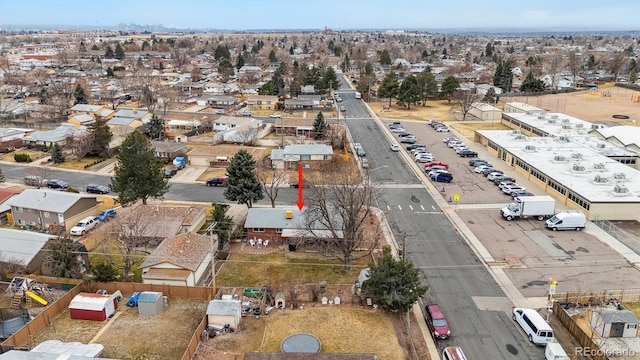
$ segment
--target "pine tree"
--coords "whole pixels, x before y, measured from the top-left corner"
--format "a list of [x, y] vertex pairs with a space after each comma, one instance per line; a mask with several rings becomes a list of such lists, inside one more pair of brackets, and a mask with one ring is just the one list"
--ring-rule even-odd
[[421, 99], [421, 90], [416, 77], [412, 75], [409, 75], [403, 80], [398, 89], [397, 97], [397, 104], [400, 106], [405, 106], [409, 109], [412, 104], [418, 103]]
[[240, 69], [241, 68], [245, 65], [245, 61], [244, 58], [243, 53], [238, 53], [238, 55], [236, 61], [236, 69]]
[[389, 98], [389, 107], [391, 104], [391, 99], [397, 96], [399, 86], [398, 81], [398, 77], [396, 73], [390, 71], [384, 78], [378, 90], [378, 95], [382, 98]]
[[239, 204], [246, 204], [250, 209], [255, 202], [264, 198], [264, 194], [260, 183], [257, 178], [256, 169], [256, 162], [246, 150], [242, 149], [235, 154], [232, 158], [230, 164], [227, 169], [227, 174], [228, 178], [226, 182], [226, 188], [224, 192], [224, 197], [228, 200], [235, 201]]
[[124, 205], [140, 200], [145, 205], [149, 197], [160, 198], [168, 191], [169, 187], [167, 180], [164, 176], [164, 165], [161, 160], [154, 156], [154, 151], [146, 137], [138, 131], [133, 131], [123, 142], [117, 157], [118, 161], [115, 166], [114, 172], [115, 174], [111, 181], [111, 188], [118, 196], [118, 201]]
[[90, 124], [88, 130], [91, 137], [92, 143], [92, 149], [89, 153], [92, 155], [103, 157], [108, 157], [109, 144], [112, 138], [112, 133], [108, 125], [106, 120], [98, 116], [97, 116], [94, 123]]
[[105, 49], [105, 53], [104, 57], [107, 59], [111, 59], [115, 57], [114, 51], [113, 50], [110, 45], [107, 45]]
[[153, 115], [149, 123], [149, 138], [153, 140], [161, 140], [164, 134], [164, 121], [157, 116]]
[[74, 105], [79, 104], [88, 104], [88, 99], [86, 94], [83, 88], [78, 83], [75, 87], [74, 92]]
[[277, 62], [278, 60], [274, 49], [272, 49], [269, 54], [269, 61], [273, 63], [273, 62]]
[[325, 135], [326, 127], [327, 129], [328, 125], [325, 120], [322, 112], [319, 112], [313, 124], [313, 136], [315, 140], [319, 140], [324, 139]]
[[61, 163], [65, 161], [64, 156], [62, 152], [62, 150], [59, 144], [55, 142], [51, 150], [51, 161], [56, 164], [57, 164]]
[[119, 42], [116, 44], [115, 53], [115, 58], [119, 60], [124, 60], [125, 56], [125, 54], [124, 50]]
[[109, 66], [106, 70], [107, 77], [114, 77], [114, 72], [112, 68], [110, 67]]
[[226, 205], [222, 204], [213, 203], [213, 208], [211, 211], [211, 220], [214, 224], [215, 222], [214, 229], [218, 239], [218, 247], [220, 250], [224, 249], [230, 238], [230, 230], [232, 229], [233, 221], [231, 217], [226, 215]]
[[441, 87], [441, 93], [443, 96], [447, 98], [447, 99], [450, 104], [452, 97], [453, 93], [457, 90], [459, 86], [459, 82], [458, 81], [455, 77], [451, 75], [444, 79], [442, 84]]

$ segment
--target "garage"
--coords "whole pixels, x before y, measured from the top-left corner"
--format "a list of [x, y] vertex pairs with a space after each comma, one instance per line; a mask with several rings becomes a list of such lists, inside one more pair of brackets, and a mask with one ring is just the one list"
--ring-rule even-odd
[[118, 298], [117, 294], [106, 294], [80, 293], [73, 298], [69, 306], [70, 315], [71, 319], [86, 320], [99, 321], [103, 321], [113, 316], [117, 308]]

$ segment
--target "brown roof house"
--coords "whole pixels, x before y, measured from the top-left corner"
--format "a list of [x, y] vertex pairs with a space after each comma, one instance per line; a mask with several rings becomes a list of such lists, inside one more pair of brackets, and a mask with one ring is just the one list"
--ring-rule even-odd
[[210, 270], [212, 249], [217, 248], [217, 240], [214, 238], [189, 232], [166, 238], [149, 256], [141, 265], [143, 283], [148, 284], [168, 285], [191, 286], [199, 286], [208, 277]]
[[294, 144], [285, 146], [284, 149], [273, 149], [271, 152], [271, 162], [272, 166], [278, 169], [297, 169], [299, 164], [306, 168], [318, 168], [325, 164], [330, 163], [332, 159], [333, 151], [332, 147], [330, 145], [322, 144]]
[[70, 229], [80, 220], [88, 216], [97, 215], [99, 211], [97, 207], [98, 203], [96, 196], [78, 194], [74, 193], [57, 191], [34, 189], [27, 189], [21, 193], [10, 198], [5, 204], [10, 205], [14, 225], [21, 225], [32, 228], [47, 229], [51, 226], [63, 225], [66, 230]]

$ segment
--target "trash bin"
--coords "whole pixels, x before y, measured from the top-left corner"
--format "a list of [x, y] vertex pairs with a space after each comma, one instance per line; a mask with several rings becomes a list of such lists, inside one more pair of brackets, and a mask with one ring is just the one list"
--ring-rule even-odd
[[289, 251], [294, 252], [292, 251], [296, 251], [296, 244], [292, 243], [289, 243], [288, 246]]

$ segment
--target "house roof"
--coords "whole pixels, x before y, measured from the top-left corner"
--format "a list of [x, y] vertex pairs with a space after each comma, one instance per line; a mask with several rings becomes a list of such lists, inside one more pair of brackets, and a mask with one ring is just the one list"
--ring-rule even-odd
[[82, 124], [87, 123], [94, 122], [95, 120], [96, 119], [92, 116], [87, 114], [79, 114], [72, 117]]
[[282, 149], [274, 149], [271, 151], [270, 158], [272, 160], [284, 160], [284, 150]]
[[241, 302], [238, 300], [227, 300], [215, 299], [210, 301], [207, 307], [206, 314], [209, 315], [222, 315], [233, 316], [238, 315], [241, 311]]
[[274, 124], [274, 127], [278, 128], [285, 127], [308, 127], [312, 126], [315, 121], [315, 119], [309, 119], [283, 118], [277, 118]]
[[284, 151], [284, 156], [291, 155], [333, 155], [333, 150], [330, 145], [322, 144], [295, 144], [285, 146]]
[[138, 121], [141, 119], [137, 118], [123, 117], [116, 116], [112, 118], [107, 122], [107, 125], [118, 126], [128, 126], [138, 119]]
[[45, 246], [49, 239], [53, 238], [55, 236], [30, 231], [7, 229], [0, 228], [0, 246], [2, 257], [0, 261], [18, 261], [23, 265], [28, 265], [33, 259]]
[[10, 198], [6, 203], [10, 206], [59, 213], [64, 213], [78, 201], [83, 198], [87, 198], [96, 200], [96, 196], [78, 194], [69, 192], [44, 190], [38, 189], [27, 189], [21, 193]]
[[21, 191], [12, 190], [8, 189], [0, 189], [0, 204], [1, 204], [11, 197], [15, 195], [20, 193]]
[[184, 143], [180, 143], [173, 141], [151, 141], [151, 145], [154, 149], [155, 151], [166, 152], [175, 152], [183, 150], [187, 151], [187, 145]]
[[69, 305], [69, 309], [97, 310], [99, 311], [105, 308], [106, 304], [110, 301], [112, 301], [112, 296], [107, 294], [87, 293], [80, 293], [71, 300]]
[[27, 132], [28, 131], [24, 129], [8, 128], [3, 128], [1, 129], [0, 130], [0, 137], [4, 137], [16, 135], [21, 134], [26, 134]]
[[144, 268], [151, 267], [158, 264], [165, 263], [169, 263], [174, 265], [191, 271], [195, 271], [210, 253], [212, 246], [212, 239], [209, 237], [192, 233], [186, 233], [166, 238], [152, 253], [143, 263], [139, 268]]
[[73, 111], [92, 112], [96, 112], [102, 109], [103, 107], [104, 106], [100, 105], [80, 104], [76, 104], [69, 110]]
[[[244, 226], [246, 228], [268, 228], [291, 229], [305, 229], [305, 221], [303, 212], [296, 207], [278, 208], [259, 208], [253, 207], [248, 210], [247, 217]], [[286, 211], [292, 211], [293, 214], [292, 219], [286, 219], [285, 216]]]
[[640, 323], [638, 319], [633, 311], [625, 310], [604, 310], [600, 315], [602, 319], [604, 324], [619, 322], [634, 324]]
[[131, 118], [139, 119], [143, 117], [149, 113], [147, 110], [143, 109], [119, 109], [116, 113], [116, 117]]
[[[205, 215], [206, 207], [174, 206], [166, 206], [137, 204], [137, 205], [125, 207], [119, 210], [119, 215], [122, 214], [124, 219], [133, 219], [132, 221], [138, 222], [145, 229], [140, 229], [142, 233], [141, 236], [151, 238], [166, 238], [178, 234], [183, 227], [188, 227], [195, 224]], [[117, 226], [113, 222], [111, 226]], [[153, 226], [145, 226], [150, 223]]]
[[68, 137], [84, 131], [84, 129], [77, 129], [71, 124], [62, 124], [56, 128], [52, 130], [46, 131], [35, 131], [29, 135], [24, 137], [25, 142], [26, 141], [58, 142], [63, 140]]
[[143, 276], [143, 280], [170, 280], [185, 281], [191, 276], [192, 272], [188, 270], [184, 269], [155, 268], [150, 268]]

